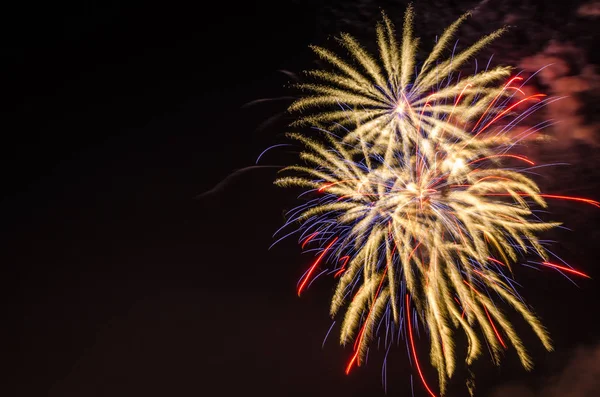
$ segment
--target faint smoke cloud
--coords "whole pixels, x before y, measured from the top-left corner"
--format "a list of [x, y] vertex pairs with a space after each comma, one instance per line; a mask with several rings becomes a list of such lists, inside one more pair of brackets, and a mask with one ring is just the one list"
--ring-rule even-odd
[[600, 77], [596, 72], [595, 66], [587, 62], [585, 52], [579, 47], [567, 42], [551, 41], [542, 51], [521, 60], [519, 67], [529, 73], [533, 73], [543, 68], [537, 75], [537, 82], [543, 86], [543, 92], [556, 97], [564, 97], [551, 103], [546, 108], [546, 117], [559, 121], [553, 128], [553, 134], [558, 143], [568, 144], [571, 139], [580, 140], [592, 144], [599, 144], [598, 133], [600, 124], [589, 117], [591, 113], [590, 108], [592, 104], [597, 103], [600, 96]]
[[564, 368], [561, 372], [547, 379], [544, 379], [540, 387], [536, 389], [523, 385], [516, 384], [503, 386], [495, 390], [490, 397], [595, 397], [600, 395], [600, 346], [593, 347], [581, 347], [576, 349]]
[[577, 13], [580, 16], [584, 17], [595, 18], [600, 17], [600, 2], [598, 1], [593, 1], [595, 2], [586, 3], [582, 5], [578, 8]]

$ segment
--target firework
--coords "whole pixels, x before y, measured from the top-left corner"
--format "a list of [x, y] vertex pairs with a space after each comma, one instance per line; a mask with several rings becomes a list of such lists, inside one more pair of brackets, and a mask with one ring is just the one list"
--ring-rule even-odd
[[[525, 130], [516, 138], [507, 134], [524, 118], [549, 100], [542, 95], [525, 96], [521, 76], [509, 77], [509, 68], [502, 67], [453, 80], [451, 76], [469, 57], [501, 33], [493, 33], [454, 57], [443, 61], [438, 59], [465, 15], [447, 29], [413, 79], [416, 40], [412, 36], [411, 25], [413, 14], [410, 7], [405, 16], [402, 43], [397, 45], [392, 24], [386, 16], [377, 30], [382, 68], [347, 34], [340, 39], [367, 75], [325, 49], [314, 47], [319, 56], [333, 64], [339, 72], [314, 71], [310, 74], [330, 84], [301, 84], [316, 94], [297, 100], [290, 110], [313, 109], [310, 115], [302, 116], [296, 125], [313, 124], [322, 132], [320, 140], [294, 133], [288, 135], [306, 148], [300, 155], [307, 165], [287, 167], [284, 171], [296, 174], [276, 179], [276, 185], [307, 188], [308, 201], [290, 212], [286, 225], [299, 225], [301, 246], [318, 245], [320, 254], [298, 283], [299, 296], [328, 263], [333, 265], [329, 272], [339, 279], [331, 303], [330, 315], [335, 316], [345, 307], [341, 328], [341, 344], [353, 343], [353, 353], [345, 372], [364, 362], [371, 339], [385, 334], [385, 345], [392, 344], [393, 334], [404, 334], [427, 392], [434, 394], [422, 375], [414, 346], [413, 329], [418, 321], [424, 325], [430, 338], [430, 362], [437, 370], [441, 395], [457, 366], [456, 332], [465, 332], [468, 342], [465, 364], [470, 365], [482, 352], [483, 341], [488, 343], [493, 361], [498, 365], [503, 351], [512, 345], [526, 370], [533, 366], [524, 344], [496, 301], [501, 301], [521, 314], [547, 350], [553, 349], [548, 333], [530, 308], [524, 304], [514, 285], [512, 267], [525, 257], [538, 256], [537, 265], [582, 276], [586, 274], [551, 262], [551, 254], [536, 235], [560, 223], [543, 221], [535, 215], [534, 206], [546, 207], [546, 199], [573, 199], [600, 206], [596, 201], [541, 193], [538, 185], [523, 172], [535, 164], [524, 156], [508, 153], [517, 141], [538, 129]], [[330, 110], [329, 105], [339, 105], [340, 110]]]
[[[303, 113], [293, 126], [307, 125], [338, 129], [344, 132], [343, 142], [355, 143], [361, 140], [375, 145], [377, 150], [385, 150], [390, 135], [399, 134], [406, 150], [424, 135], [435, 137], [440, 142], [465, 141], [466, 145], [481, 147], [496, 141], [483, 139], [473, 140], [469, 132], [455, 126], [458, 121], [465, 123], [476, 119], [485, 113], [489, 115], [501, 109], [492, 105], [502, 96], [511, 94], [510, 89], [494, 84], [510, 75], [510, 66], [484, 70], [461, 80], [456, 72], [465, 62], [502, 33], [503, 29], [486, 36], [465, 50], [447, 59], [440, 59], [460, 25], [470, 14], [463, 15], [442, 34], [427, 59], [420, 66], [415, 77], [415, 56], [419, 40], [412, 36], [413, 11], [410, 6], [406, 12], [401, 45], [396, 42], [393, 23], [385, 16], [377, 28], [379, 59], [373, 58], [351, 35], [343, 34], [338, 40], [351, 55], [353, 63], [347, 62], [330, 50], [316, 46], [311, 47], [320, 58], [333, 66], [334, 71], [314, 70], [306, 72], [316, 82], [296, 84], [298, 88], [311, 94], [294, 102], [288, 110]], [[462, 100], [456, 101], [457, 95]]]

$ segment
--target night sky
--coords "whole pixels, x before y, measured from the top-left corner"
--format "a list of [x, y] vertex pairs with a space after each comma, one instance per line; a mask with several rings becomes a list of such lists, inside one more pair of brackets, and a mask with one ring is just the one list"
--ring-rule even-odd
[[[238, 2], [150, 2], [106, 0], [12, 5], [1, 12], [0, 101], [2, 182], [0, 199], [2, 326], [1, 357], [4, 395], [11, 396], [313, 396], [383, 396], [380, 352], [370, 353], [368, 365], [347, 376], [343, 372], [352, 349], [338, 346], [337, 327], [322, 349], [323, 339], [331, 323], [327, 309], [335, 281], [322, 278], [299, 300], [294, 285], [312, 260], [291, 239], [268, 249], [286, 211], [296, 204], [297, 191], [274, 187], [275, 168], [252, 169], [228, 175], [254, 164], [257, 157], [269, 145], [285, 143], [286, 116], [264, 123], [285, 110], [289, 99], [243, 106], [252, 101], [298, 94], [286, 86], [291, 75], [315, 65], [308, 44], [327, 44], [341, 28], [369, 41], [381, 6], [399, 26], [406, 2]], [[561, 78], [572, 77], [584, 87], [551, 116], [565, 122], [550, 133], [556, 140], [526, 150], [538, 162], [572, 164], [541, 172], [538, 181], [546, 192], [585, 196], [600, 201], [598, 127], [599, 92], [598, 57], [592, 50], [600, 7], [575, 1], [553, 6], [540, 1], [489, 0], [465, 30], [466, 42], [503, 24], [510, 12], [516, 29], [480, 57], [485, 62], [492, 52], [499, 62], [517, 62], [523, 68], [540, 63], [564, 63], [566, 70], [537, 81], [537, 89], [555, 95], [574, 84], [554, 84]], [[484, 355], [475, 366], [478, 396], [503, 397], [558, 396], [579, 397], [600, 395], [600, 297], [598, 259], [600, 209], [583, 204], [551, 202], [552, 217], [571, 229], [548, 232], [545, 238], [555, 240], [554, 252], [594, 278], [573, 284], [556, 272], [519, 269], [516, 274], [524, 296], [549, 328], [557, 350], [547, 354], [523, 322], [513, 318], [538, 367], [530, 374], [523, 371], [513, 350], [508, 350], [502, 368], [494, 367]], [[430, 40], [476, 1], [417, 1], [416, 34]], [[405, 346], [389, 353], [387, 396], [411, 396], [411, 373], [415, 396], [427, 396], [409, 363]], [[262, 165], [277, 165], [296, 160], [291, 149], [264, 156]], [[466, 396], [460, 370], [451, 384], [448, 396]], [[417, 342], [422, 362], [427, 362], [427, 339]], [[435, 371], [426, 366], [426, 375], [434, 385]]]

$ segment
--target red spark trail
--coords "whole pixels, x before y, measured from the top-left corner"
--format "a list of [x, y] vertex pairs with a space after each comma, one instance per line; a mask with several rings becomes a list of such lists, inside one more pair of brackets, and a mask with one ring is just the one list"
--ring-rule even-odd
[[486, 309], [485, 304], [483, 307], [485, 311], [489, 321], [495, 333], [497, 338], [501, 344], [504, 348], [505, 349], [507, 349], [507, 347], [500, 335], [498, 331], [495, 326], [494, 322], [493, 322], [491, 317], [488, 312], [487, 307]]
[[359, 294], [363, 287], [362, 284], [358, 289], [354, 296], [353, 297], [351, 302], [353, 302], [356, 298], [358, 294]]
[[340, 270], [334, 274], [334, 278], [340, 276], [346, 269], [346, 265], [350, 257], [348, 256], [344, 256], [340, 258], [340, 260], [344, 260], [343, 264]]
[[416, 353], [412, 332], [411, 322], [410, 318], [409, 301], [409, 296], [410, 295], [406, 294], [406, 316], [408, 324], [407, 324], [412, 351], [416, 366], [420, 377], [422, 382], [429, 394], [433, 397], [437, 397], [431, 390], [426, 382], [421, 370]]
[[299, 297], [301, 293], [309, 279], [312, 274], [317, 266], [320, 262], [327, 252], [331, 247], [338, 239], [338, 237], [335, 237], [334, 239], [325, 249], [319, 256], [309, 270], [300, 286], [299, 287], [298, 291], [298, 295]]
[[600, 202], [593, 200], [584, 198], [568, 196], [555, 195], [545, 194], [541, 194], [539, 195], [545, 198], [550, 198], [567, 200], [578, 201], [590, 204], [600, 208]]
[[[457, 105], [463, 95], [465, 90], [472, 85], [470, 83], [464, 86], [462, 90], [454, 104], [452, 110], [449, 115], [447, 120], [451, 120], [452, 116]], [[442, 130], [442, 134], [440, 135], [440, 139], [444, 136], [445, 130]]]
[[[570, 196], [566, 196], [546, 194], [540, 194], [539, 196], [546, 198], [549, 198], [565, 200], [577, 201], [589, 204], [594, 206], [600, 208], [600, 202], [594, 200], [583, 198]], [[486, 193], [481, 195], [492, 196], [511, 196], [511, 193]], [[530, 194], [522, 192], [516, 192], [514, 193], [520, 196], [530, 196]]]
[[516, 87], [506, 87], [512, 89], [513, 89], [517, 91], [523, 95], [525, 95], [524, 91]]
[[[351, 369], [353, 363], [357, 360], [358, 356], [359, 352], [358, 348], [359, 348], [362, 341], [364, 335], [364, 331], [369, 319], [372, 312], [378, 296], [380, 292], [385, 276], [387, 272], [387, 267], [386, 267], [381, 277], [379, 285], [367, 316], [362, 326], [358, 336], [353, 347], [355, 351], [355, 353], [348, 365], [346, 369], [346, 374], [348, 375]], [[358, 364], [360, 365], [360, 360], [358, 360]]]
[[353, 356], [348, 365], [347, 366], [345, 371], [346, 375], [348, 375], [352, 367], [358, 356], [358, 352], [356, 352]]
[[[462, 306], [459, 300], [455, 297], [454, 298], [454, 299], [457, 303], [458, 305], [462, 307]], [[461, 318], [464, 318], [465, 310], [467, 309], [463, 308], [461, 316]]]
[[301, 246], [302, 249], [304, 249], [304, 248], [318, 233], [319, 232], [314, 232], [305, 239]]
[[521, 80], [524, 78], [517, 76], [511, 79], [505, 86], [501, 92], [497, 94], [493, 101], [489, 104], [487, 108], [473, 128], [472, 130], [473, 132], [476, 128], [484, 118], [489, 110], [494, 104], [500, 96], [505, 89], [515, 80]]
[[492, 155], [477, 159], [467, 164], [470, 165], [477, 162], [496, 157], [509, 157], [518, 159], [523, 161], [526, 162], [531, 165], [535, 165], [535, 163], [527, 158], [523, 156], [508, 154], [500, 154], [496, 155]]
[[503, 177], [497, 176], [493, 176], [493, 175], [491, 176], [487, 176], [480, 179], [475, 183], [477, 183], [481, 182], [487, 179], [497, 179], [509, 181], [509, 182], [512, 181], [511, 179]]
[[547, 262], [543, 262], [542, 264], [549, 267], [558, 269], [581, 276], [587, 278], [591, 278], [590, 276], [582, 272], [563, 266]]
[[474, 269], [473, 270], [474, 272], [478, 274], [482, 277], [486, 279], [491, 283], [495, 285], [497, 285], [493, 279], [492, 279], [488, 276], [478, 270]]
[[[508, 348], [507, 347], [496, 328], [494, 323], [491, 318], [485, 305], [482, 305], [486, 313], [488, 319], [492, 327], [497, 338], [501, 344], [506, 350]], [[462, 281], [467, 285], [479, 296], [481, 296], [478, 291], [465, 280]]]
[[464, 244], [466, 245], [466, 241], [464, 236], [463, 235], [460, 227], [456, 221], [455, 219], [454, 222], [459, 232], [459, 234]]
[[364, 334], [364, 330], [367, 323], [369, 319], [376, 301], [381, 289], [384, 280], [387, 272], [387, 267], [386, 267], [381, 277], [381, 279], [372, 304], [367, 316], [359, 333], [353, 347], [356, 350], [358, 346], [360, 346]]
[[431, 108], [433, 107], [430, 105], [429, 104], [429, 100], [427, 100], [421, 111], [419, 119], [419, 123], [417, 127], [417, 131], [420, 131], [421, 120], [425, 110], [428, 106]]
[[[368, 314], [365, 320], [353, 347], [355, 353], [346, 368], [346, 375], [348, 375], [355, 361], [357, 360], [359, 352], [356, 347], [360, 347], [361, 342], [364, 335], [364, 330], [372, 311], [376, 301], [381, 289], [383, 281], [387, 272], [387, 266], [383, 273], [374, 299]], [[414, 251], [419, 247], [420, 243], [413, 249], [409, 257], [409, 261]], [[391, 256], [393, 256], [395, 252], [397, 247], [395, 245], [392, 251]], [[360, 364], [359, 360], [358, 362], [359, 366]]]
[[502, 266], [506, 267], [506, 265], [502, 262], [494, 258], [490, 257], [486, 258], [491, 261], [501, 265]]
[[461, 91], [453, 106], [452, 110], [449, 116], [449, 120], [451, 118], [456, 107], [456, 106], [462, 97], [464, 93], [464, 92], [467, 88], [472, 86], [473, 85], [469, 83], [465, 85]]
[[322, 192], [326, 189], [333, 186], [340, 184], [347, 183], [345, 182], [355, 181], [352, 179], [346, 179], [348, 180], [343, 180], [335, 182], [327, 183], [322, 186], [318, 189], [318, 192]]
[[473, 138], [480, 134], [482, 132], [486, 129], [497, 120], [513, 109], [513, 108], [526, 101], [532, 99], [539, 97], [544, 97], [547, 95], [543, 94], [536, 94], [525, 98], [521, 100], [514, 104], [498, 115], [484, 126], [481, 130], [477, 132]]
[[419, 242], [414, 248], [411, 252], [407, 260], [407, 261], [411, 261], [410, 260], [415, 252], [421, 244], [421, 242]]

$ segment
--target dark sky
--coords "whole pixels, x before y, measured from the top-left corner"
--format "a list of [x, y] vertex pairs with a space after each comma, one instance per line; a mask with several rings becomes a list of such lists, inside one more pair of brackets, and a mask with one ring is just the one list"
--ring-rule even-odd
[[[298, 300], [294, 284], [311, 259], [290, 240], [268, 251], [273, 231], [283, 222], [283, 210], [295, 205], [295, 194], [273, 187], [274, 169], [253, 170], [236, 175], [216, 191], [198, 200], [193, 197], [212, 188], [235, 170], [252, 165], [265, 147], [283, 142], [284, 125], [280, 122], [259, 130], [260, 124], [285, 108], [285, 102], [243, 108], [250, 100], [289, 95], [288, 78], [277, 70], [301, 71], [312, 64], [307, 44], [323, 42], [341, 26], [360, 31], [361, 17], [371, 19], [373, 2], [354, 2], [354, 9], [335, 2], [213, 3], [168, 1], [158, 4], [130, 1], [64, 1], [60, 4], [15, 4], [2, 10], [0, 68], [0, 116], [4, 141], [1, 146], [2, 194], [0, 203], [2, 337], [3, 386], [11, 396], [295, 396], [381, 396], [381, 357], [374, 353], [367, 366], [347, 377], [342, 372], [351, 350], [338, 347], [335, 332], [322, 350], [321, 344], [330, 324], [327, 312], [333, 282], [323, 281]], [[526, 299], [532, 303], [552, 333], [558, 351], [545, 354], [531, 334], [524, 337], [539, 367], [532, 375], [520, 370], [514, 351], [507, 354], [504, 368], [495, 368], [483, 358], [476, 368], [480, 395], [490, 395], [496, 388], [515, 383], [536, 389], [554, 374], [561, 374], [577, 348], [592, 351], [599, 341], [597, 281], [580, 281], [580, 289], [558, 275], [520, 272]], [[548, 238], [560, 240], [554, 251], [598, 280], [597, 249], [600, 209], [557, 204], [556, 216], [574, 230], [553, 232]], [[541, 185], [600, 200], [597, 146], [584, 140], [537, 153], [545, 159], [584, 159], [564, 171], [542, 175]], [[388, 395], [410, 395], [410, 373], [404, 348], [392, 352], [388, 369]], [[437, 31], [475, 2], [449, 2], [448, 12], [441, 12], [436, 0], [426, 21], [443, 20]], [[561, 14], [527, 1], [529, 13]], [[464, 396], [460, 378], [453, 383], [450, 396]], [[424, 339], [418, 345], [425, 363], [427, 345]], [[426, 395], [415, 377], [415, 396]], [[265, 158], [265, 164], [279, 164], [275, 155]], [[427, 10], [426, 2], [418, 2], [418, 10]], [[392, 17], [400, 25], [401, 13]], [[516, 322], [525, 335], [530, 331]]]

